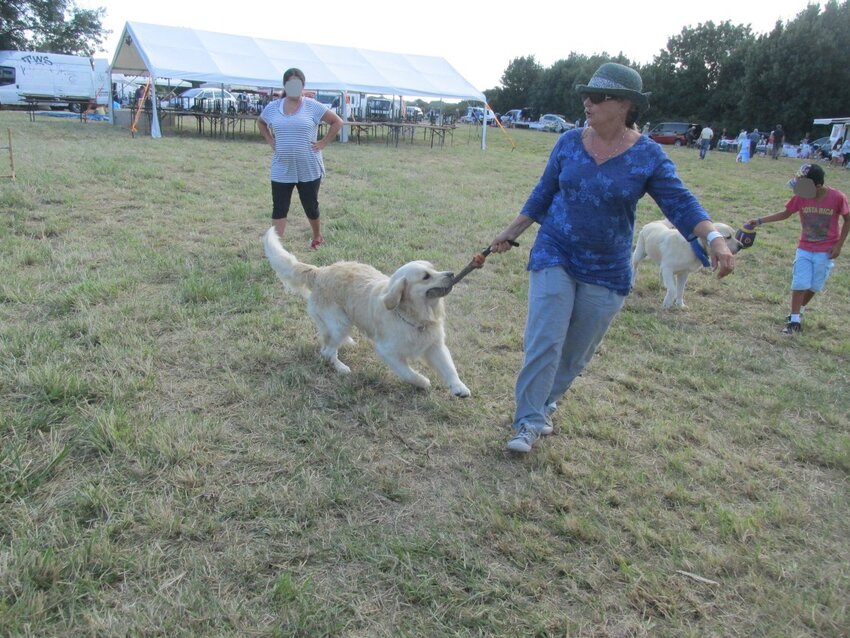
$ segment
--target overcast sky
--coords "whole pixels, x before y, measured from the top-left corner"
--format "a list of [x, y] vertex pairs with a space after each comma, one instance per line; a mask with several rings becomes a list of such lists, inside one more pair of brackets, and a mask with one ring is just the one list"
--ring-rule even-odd
[[710, 21], [750, 25], [756, 34], [770, 32], [777, 20], [790, 21], [810, 3], [805, 0], [773, 0], [764, 3], [750, 0], [708, 0], [704, 2], [682, 2], [678, 0], [648, 0], [644, 2], [599, 1], [575, 3], [543, 1], [529, 2], [412, 2], [408, 0], [374, 0], [359, 2], [332, 0], [280, 2], [278, 7], [265, 2], [214, 2], [195, 0], [77, 0], [77, 5], [84, 8], [105, 7], [104, 26], [114, 32], [105, 41], [106, 52], [95, 56], [112, 58], [125, 22], [134, 21], [289, 41], [352, 47], [402, 53], [443, 57], [474, 86], [482, 91], [499, 85], [501, 76], [511, 59], [532, 54], [544, 68], [574, 52], [588, 55], [605, 52], [613, 55], [622, 52], [636, 62], [647, 63], [665, 46], [668, 38], [685, 28]]

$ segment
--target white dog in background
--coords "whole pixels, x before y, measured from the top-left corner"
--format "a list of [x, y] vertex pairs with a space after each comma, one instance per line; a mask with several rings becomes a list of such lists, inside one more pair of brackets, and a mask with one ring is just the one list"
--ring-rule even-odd
[[[672, 306], [685, 307], [683, 296], [686, 283], [689, 275], [701, 269], [704, 265], [694, 252], [688, 241], [667, 220], [658, 220], [646, 224], [638, 234], [636, 247], [632, 256], [633, 279], [638, 263], [647, 257], [652, 261], [659, 265], [661, 277], [667, 291], [663, 301], [663, 307], [668, 309]], [[735, 237], [735, 230], [726, 224], [714, 222], [714, 226], [722, 235], [731, 252], [736, 255], [743, 246]], [[712, 255], [711, 250], [703, 240], [699, 242], [709, 261]]]
[[425, 390], [430, 387], [430, 380], [410, 367], [410, 362], [421, 358], [434, 369], [455, 396], [468, 397], [471, 393], [460, 379], [445, 341], [443, 297], [451, 291], [454, 272], [437, 272], [430, 263], [423, 261], [408, 262], [388, 277], [371, 266], [354, 262], [340, 262], [320, 267], [302, 263], [282, 247], [273, 226], [264, 235], [264, 249], [272, 267], [288, 290], [303, 295], [307, 300], [307, 309], [317, 328], [321, 346], [321, 355], [340, 373], [347, 374], [351, 369], [337, 358], [340, 345], [353, 343], [350, 333], [352, 327], [356, 327], [373, 342], [375, 350], [393, 371], [404, 380]]

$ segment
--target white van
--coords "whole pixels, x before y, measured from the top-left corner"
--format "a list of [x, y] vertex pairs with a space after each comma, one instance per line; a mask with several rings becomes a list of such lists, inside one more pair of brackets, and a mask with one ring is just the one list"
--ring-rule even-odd
[[406, 106], [405, 112], [405, 116], [407, 120], [418, 122], [422, 120], [424, 116], [423, 112], [420, 107], [416, 106]]
[[369, 96], [367, 99], [366, 114], [366, 119], [370, 121], [387, 121], [393, 119], [395, 112], [394, 102], [386, 98]]
[[463, 120], [469, 123], [480, 123], [486, 117], [487, 124], [492, 124], [495, 120], [495, 114], [491, 109], [487, 108], [485, 117], [485, 109], [482, 107], [478, 107], [468, 106], [467, 114]]
[[16, 51], [0, 51], [0, 108], [11, 106], [26, 106], [31, 102], [56, 108], [67, 108], [75, 112], [81, 112], [92, 102], [102, 105], [109, 104], [110, 81], [107, 61], [84, 57], [50, 53]]

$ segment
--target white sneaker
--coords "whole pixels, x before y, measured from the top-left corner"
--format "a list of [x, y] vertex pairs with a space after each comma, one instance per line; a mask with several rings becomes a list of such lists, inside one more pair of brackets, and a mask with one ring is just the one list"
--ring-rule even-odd
[[523, 423], [506, 445], [507, 449], [511, 451], [525, 453], [529, 452], [540, 435], [532, 428], [528, 424]]

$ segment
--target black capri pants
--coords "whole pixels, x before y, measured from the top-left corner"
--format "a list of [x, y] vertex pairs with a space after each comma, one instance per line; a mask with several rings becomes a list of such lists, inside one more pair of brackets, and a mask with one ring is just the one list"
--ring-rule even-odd
[[321, 181], [321, 177], [313, 181], [292, 183], [271, 182], [273, 206], [272, 219], [283, 219], [287, 218], [291, 202], [292, 190], [297, 187], [299, 197], [308, 219], [318, 219], [320, 213], [319, 209], [318, 194]]

